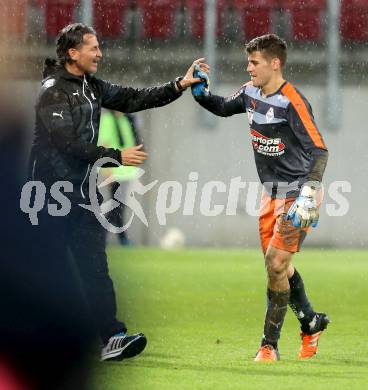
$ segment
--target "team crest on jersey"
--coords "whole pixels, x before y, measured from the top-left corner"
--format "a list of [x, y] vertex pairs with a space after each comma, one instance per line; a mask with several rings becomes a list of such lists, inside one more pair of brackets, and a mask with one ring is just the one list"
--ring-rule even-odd
[[267, 123], [271, 123], [273, 121], [274, 117], [274, 111], [273, 107], [269, 107], [271, 108], [267, 111], [266, 116], [266, 121]]
[[261, 154], [269, 156], [279, 156], [285, 153], [285, 146], [282, 142], [281, 138], [270, 138], [266, 137], [253, 129], [251, 129], [252, 143], [254, 150]]
[[247, 114], [249, 123], [251, 126], [253, 122], [254, 110], [255, 109], [247, 108], [247, 109]]

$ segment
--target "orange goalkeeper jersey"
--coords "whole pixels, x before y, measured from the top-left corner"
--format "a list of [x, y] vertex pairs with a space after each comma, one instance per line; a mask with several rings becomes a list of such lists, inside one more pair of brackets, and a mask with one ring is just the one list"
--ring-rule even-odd
[[196, 97], [196, 99], [203, 107], [217, 115], [226, 117], [241, 113], [246, 113], [250, 127], [250, 134], [258, 175], [266, 190], [271, 196], [284, 197], [297, 196], [302, 185], [308, 181], [320, 182], [327, 162], [328, 151], [322, 137], [315, 123], [311, 107], [305, 97], [289, 82], [284, 82], [280, 88], [274, 93], [266, 96], [262, 95], [261, 90], [251, 85], [244, 85], [233, 95], [229, 97], [223, 97], [212, 95]]

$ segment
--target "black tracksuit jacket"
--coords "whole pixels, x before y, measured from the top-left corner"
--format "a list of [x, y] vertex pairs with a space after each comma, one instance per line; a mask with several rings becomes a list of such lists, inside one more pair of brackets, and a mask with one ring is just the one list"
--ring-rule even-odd
[[69, 196], [77, 203], [88, 204], [88, 180], [91, 167], [99, 158], [110, 157], [121, 163], [121, 154], [119, 150], [97, 146], [100, 117], [102, 107], [127, 113], [135, 112], [151, 108], [163, 106], [177, 99], [182, 94], [176, 90], [174, 81], [156, 87], [137, 89], [116, 85], [89, 75], [79, 77], [71, 74], [63, 67], [55, 67], [49, 76], [43, 80], [40, 94], [36, 106], [35, 137], [31, 153], [30, 170], [30, 180], [40, 180], [49, 188], [55, 181], [70, 181], [73, 185], [73, 193]]

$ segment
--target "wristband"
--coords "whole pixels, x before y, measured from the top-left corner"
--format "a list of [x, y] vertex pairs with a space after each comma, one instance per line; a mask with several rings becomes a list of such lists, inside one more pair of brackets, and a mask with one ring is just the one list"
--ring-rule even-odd
[[175, 84], [179, 92], [182, 92], [186, 90], [186, 88], [182, 87], [182, 84], [181, 86], [180, 81], [184, 79], [184, 77], [182, 76], [178, 77], [175, 80]]

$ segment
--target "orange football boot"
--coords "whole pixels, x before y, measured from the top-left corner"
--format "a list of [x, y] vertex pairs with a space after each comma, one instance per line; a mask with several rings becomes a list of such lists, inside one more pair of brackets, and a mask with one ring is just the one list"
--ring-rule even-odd
[[307, 359], [312, 357], [317, 353], [318, 347], [318, 341], [323, 331], [319, 331], [319, 332], [309, 335], [305, 333], [301, 332], [300, 335], [302, 340], [302, 344], [298, 355], [299, 359]]
[[265, 346], [261, 346], [257, 353], [255, 358], [254, 361], [261, 362], [272, 362], [280, 360], [279, 351], [272, 346], [270, 345], [263, 345]]
[[[299, 359], [307, 359], [313, 357], [317, 353], [318, 347], [318, 342], [323, 330], [325, 330], [330, 321], [328, 317], [325, 313], [316, 313], [313, 319], [309, 325], [312, 331], [307, 333], [302, 329], [300, 335], [302, 340], [302, 344], [298, 355]], [[314, 332], [315, 333], [310, 334], [308, 333]]]

